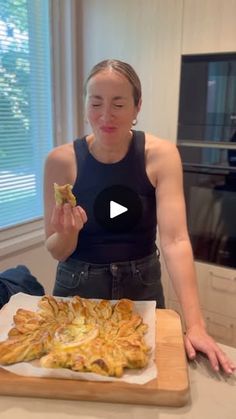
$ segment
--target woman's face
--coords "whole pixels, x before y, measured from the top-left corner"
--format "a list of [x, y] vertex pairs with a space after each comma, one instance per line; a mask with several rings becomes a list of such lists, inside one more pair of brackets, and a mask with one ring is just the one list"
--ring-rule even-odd
[[132, 122], [136, 117], [139, 110], [140, 106], [135, 106], [134, 102], [132, 85], [130, 83], [123, 75], [113, 70], [107, 69], [93, 76], [89, 81], [87, 87], [87, 92], [85, 106], [86, 116], [91, 126], [96, 139], [110, 145], [118, 143], [128, 136], [132, 126]]

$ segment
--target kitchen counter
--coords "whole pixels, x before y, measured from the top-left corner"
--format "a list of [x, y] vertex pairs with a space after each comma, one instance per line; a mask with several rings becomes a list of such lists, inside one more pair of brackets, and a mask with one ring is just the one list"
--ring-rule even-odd
[[[0, 396], [0, 419], [11, 419], [15, 417], [18, 419], [35, 419], [39, 418], [50, 419], [101, 419], [105, 418], [114, 419], [147, 419], [151, 418], [164, 419], [178, 418], [201, 419], [236, 419], [236, 374], [230, 377], [228, 377], [223, 374], [213, 373], [204, 357], [199, 356], [196, 361], [189, 363], [189, 372], [191, 395], [191, 399], [188, 404], [183, 407], [176, 408], [145, 406], [146, 405], [104, 403], [61, 400], [46, 399], [4, 396]], [[219, 344], [219, 346], [236, 362], [236, 348], [231, 347]]]

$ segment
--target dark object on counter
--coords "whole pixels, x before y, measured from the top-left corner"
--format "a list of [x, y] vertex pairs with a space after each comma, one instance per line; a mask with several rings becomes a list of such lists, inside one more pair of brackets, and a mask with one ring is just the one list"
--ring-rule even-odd
[[17, 267], [8, 269], [0, 273], [0, 308], [9, 301], [10, 297], [18, 292], [22, 292], [27, 294], [41, 296], [45, 294], [45, 291], [43, 287], [31, 273], [27, 267], [23, 265], [18, 265]]

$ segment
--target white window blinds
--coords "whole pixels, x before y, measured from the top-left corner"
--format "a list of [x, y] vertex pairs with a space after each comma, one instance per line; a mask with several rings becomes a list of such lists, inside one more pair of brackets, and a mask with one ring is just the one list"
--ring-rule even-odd
[[0, 228], [10, 227], [40, 218], [43, 214], [43, 169], [45, 158], [53, 145], [52, 94], [50, 47], [50, 35], [49, 0], [5, 0], [0, 2]]

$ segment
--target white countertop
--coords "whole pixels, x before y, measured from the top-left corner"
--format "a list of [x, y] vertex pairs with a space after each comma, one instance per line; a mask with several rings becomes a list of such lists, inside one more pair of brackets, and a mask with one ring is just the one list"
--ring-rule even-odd
[[[236, 375], [227, 378], [224, 374], [216, 374], [211, 371], [206, 360], [200, 356], [197, 361], [189, 364], [189, 371], [191, 395], [191, 400], [186, 406], [178, 408], [159, 407], [153, 406], [119, 404], [60, 400], [3, 396], [0, 396], [0, 419], [10, 419], [14, 418], [19, 419], [75, 419], [102, 419], [106, 418], [113, 419], [169, 419], [178, 417], [178, 419], [236, 419]], [[223, 350], [236, 362], [236, 348], [220, 345]]]

